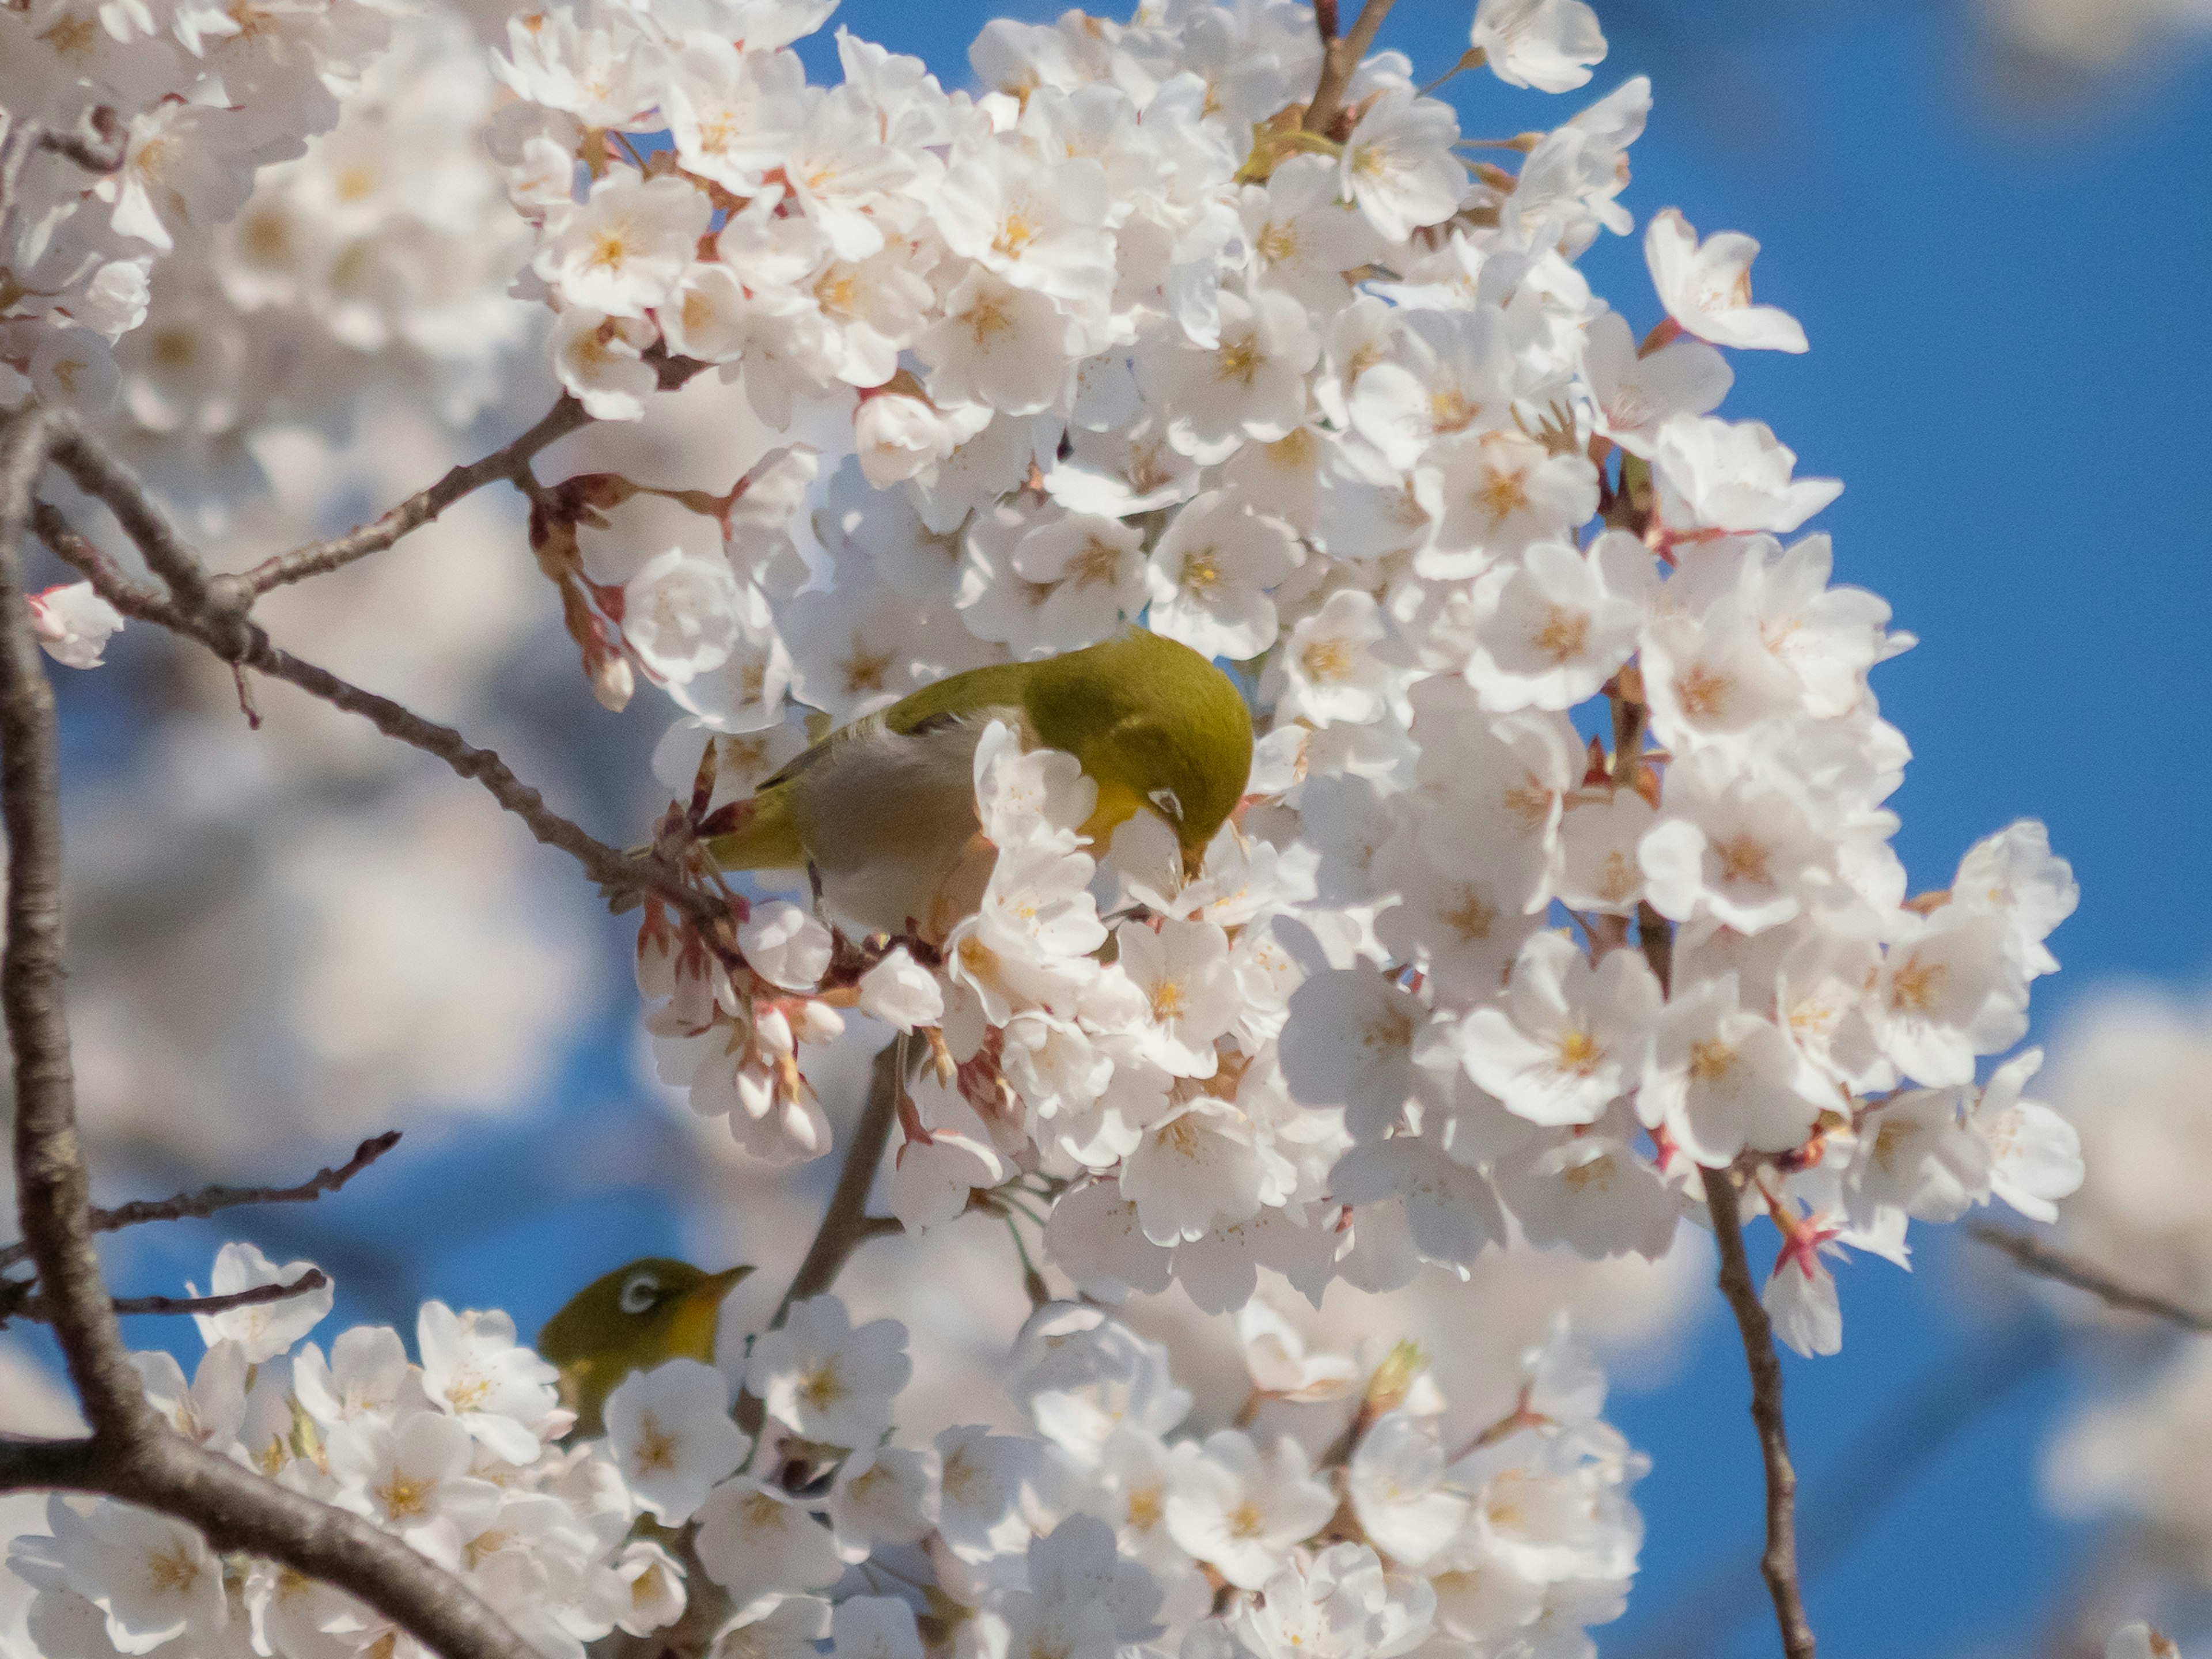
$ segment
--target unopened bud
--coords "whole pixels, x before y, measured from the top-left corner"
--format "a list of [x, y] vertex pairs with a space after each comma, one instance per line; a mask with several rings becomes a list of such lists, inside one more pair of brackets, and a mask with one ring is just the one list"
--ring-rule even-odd
[[594, 696], [609, 712], [621, 713], [635, 693], [635, 675], [627, 658], [609, 653], [590, 668], [590, 676]]
[[1429, 1366], [1429, 1357], [1415, 1341], [1402, 1339], [1389, 1352], [1370, 1376], [1365, 1395], [1365, 1408], [1370, 1415], [1381, 1415], [1393, 1409], [1403, 1401], [1417, 1376]]

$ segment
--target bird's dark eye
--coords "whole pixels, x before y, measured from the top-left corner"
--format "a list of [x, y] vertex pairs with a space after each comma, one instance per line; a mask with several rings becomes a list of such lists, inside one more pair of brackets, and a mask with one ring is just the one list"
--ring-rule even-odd
[[647, 1311], [659, 1297], [660, 1285], [652, 1275], [641, 1273], [632, 1277], [623, 1285], [619, 1297], [619, 1307], [624, 1314], [636, 1315]]
[[1180, 824], [1182, 816], [1182, 808], [1178, 797], [1172, 789], [1162, 788], [1152, 792], [1147, 798], [1154, 807], [1172, 823]]

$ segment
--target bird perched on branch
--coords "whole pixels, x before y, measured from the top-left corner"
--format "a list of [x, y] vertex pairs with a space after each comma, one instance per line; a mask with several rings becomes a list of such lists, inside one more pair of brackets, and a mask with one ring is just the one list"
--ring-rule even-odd
[[1072, 753], [1097, 787], [1097, 807], [1083, 831], [1103, 848], [1116, 827], [1139, 811], [1152, 812], [1169, 825], [1191, 869], [1244, 793], [1254, 747], [1249, 710], [1234, 682], [1204, 656], [1163, 635], [1133, 627], [1108, 641], [1042, 660], [979, 668], [953, 675], [824, 737], [762, 785], [737, 827], [705, 842], [724, 869], [811, 869], [830, 907], [866, 928], [898, 934], [915, 924], [926, 937], [939, 938], [978, 902], [990, 863], [975, 856], [980, 834], [971, 772], [981, 734], [995, 719], [1015, 728], [1026, 745]]
[[710, 1273], [679, 1260], [647, 1256], [597, 1278], [572, 1297], [543, 1327], [537, 1344], [539, 1354], [558, 1369], [563, 1404], [579, 1413], [574, 1434], [586, 1439], [604, 1432], [603, 1409], [607, 1397], [627, 1376], [682, 1357], [712, 1364], [719, 1310], [728, 1292], [754, 1269], [748, 1265]]

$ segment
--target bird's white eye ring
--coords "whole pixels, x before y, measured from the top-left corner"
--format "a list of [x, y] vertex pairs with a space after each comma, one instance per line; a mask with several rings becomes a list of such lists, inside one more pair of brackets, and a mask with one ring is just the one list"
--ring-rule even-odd
[[623, 1313], [632, 1315], [642, 1314], [650, 1309], [659, 1298], [660, 1287], [653, 1275], [641, 1273], [633, 1277], [623, 1285], [619, 1296], [619, 1307]]
[[1152, 805], [1171, 822], [1180, 823], [1182, 817], [1182, 809], [1178, 797], [1172, 789], [1162, 788], [1151, 792], [1147, 798]]

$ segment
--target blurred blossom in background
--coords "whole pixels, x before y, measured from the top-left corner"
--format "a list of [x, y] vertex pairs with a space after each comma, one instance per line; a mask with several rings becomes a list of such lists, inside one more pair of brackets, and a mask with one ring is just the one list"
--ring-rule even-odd
[[[1805, 323], [1809, 359], [1738, 358], [1742, 399], [1850, 490], [1831, 513], [1841, 579], [1877, 588], [1926, 644], [1877, 677], [1885, 713], [1922, 745], [1899, 804], [1916, 886], [1939, 884], [1982, 827], [2039, 813], [2082, 882], [2084, 908], [2063, 930], [2042, 1094], [2081, 1126], [2089, 1176], [2062, 1215], [2062, 1242], [2167, 1295], [2212, 1310], [2212, 969], [2197, 919], [2212, 909], [2211, 781], [2194, 730], [2212, 543], [2196, 510], [2212, 349], [2202, 272], [2212, 267], [2212, 4], [2206, 0], [1985, 0], [1954, 5], [1601, 3], [1612, 50], [1591, 90], [1651, 74], [1656, 104], [1624, 204], [1641, 220], [1671, 200], [1761, 239], [1760, 289]], [[342, 1323], [410, 1323], [421, 1298], [512, 1310], [526, 1334], [586, 1278], [647, 1251], [768, 1265], [746, 1287], [767, 1311], [834, 1178], [834, 1162], [770, 1171], [653, 1080], [629, 976], [630, 927], [467, 786], [345, 716], [264, 684], [252, 733], [227, 674], [149, 629], [116, 641], [105, 674], [62, 677], [81, 1109], [108, 1200], [208, 1182], [294, 1182], [384, 1127], [408, 1132], [399, 1154], [333, 1200], [123, 1235], [109, 1249], [119, 1291], [171, 1290], [233, 1236], [331, 1270]], [[107, 433], [232, 567], [365, 518], [534, 419], [550, 400], [536, 307], [504, 292], [529, 240], [476, 136], [497, 102], [483, 53], [505, 13], [474, 0], [411, 17], [307, 157], [266, 170], [245, 209], [158, 266], [147, 324], [124, 337]], [[2122, 1616], [2150, 1616], [2188, 1647], [2212, 1632], [2212, 1347], [2023, 1282], [1963, 1239], [1944, 1238], [1907, 1277], [1875, 1261], [1853, 1267], [1851, 1348], [1788, 1366], [1814, 1622], [1834, 1653], [2081, 1652]], [[1758, 1463], [1701, 1234], [1656, 1264], [1516, 1251], [1384, 1300], [1336, 1284], [1318, 1313], [1287, 1295], [1273, 1309], [1316, 1346], [1374, 1355], [1410, 1336], [1436, 1356], [1462, 1428], [1508, 1408], [1522, 1352], [1565, 1305], [1614, 1375], [1613, 1420], [1651, 1456], [1642, 1575], [1607, 1652], [1732, 1656], [1770, 1649], [1755, 1573]], [[497, 750], [595, 834], [635, 842], [668, 796], [649, 763], [660, 727], [594, 703], [526, 549], [514, 501], [486, 493], [390, 550], [263, 608], [277, 639]], [[897, 1313], [918, 1350], [902, 1419], [918, 1432], [972, 1419], [1023, 1304], [963, 1291], [1018, 1273], [1003, 1232], [980, 1221], [870, 1247], [842, 1284], [856, 1320]], [[543, 476], [617, 466], [640, 478], [736, 477], [767, 443], [738, 391], [703, 376], [635, 425], [583, 432], [547, 454]], [[908, 8], [853, 0], [838, 20], [960, 82], [965, 44], [988, 15], [1050, 16], [1050, 6]], [[1132, 1306], [1200, 1398], [1240, 1398], [1238, 1325], [1170, 1293]], [[0, 1426], [52, 1432], [69, 1420], [39, 1338], [0, 1337]], [[1465, 38], [1466, 4], [1405, 0], [1381, 40], [1441, 68]], [[1457, 100], [1466, 131], [1518, 131], [1535, 100], [1468, 76]], [[835, 1119], [858, 1106], [871, 1044], [859, 1030], [815, 1079]], [[1591, 276], [1628, 307], [1649, 295], [1635, 238], [1591, 252]], [[190, 1333], [142, 1320], [132, 1339], [197, 1352]]]

